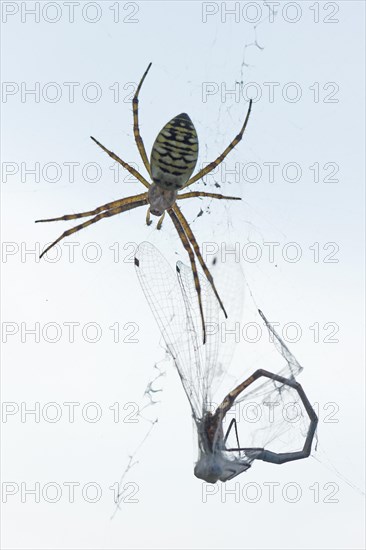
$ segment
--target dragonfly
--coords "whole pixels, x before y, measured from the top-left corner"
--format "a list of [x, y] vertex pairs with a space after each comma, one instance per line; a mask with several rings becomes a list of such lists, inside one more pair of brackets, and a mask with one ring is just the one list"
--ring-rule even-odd
[[[201, 277], [202, 299], [206, 329], [206, 344], [202, 342], [200, 315], [195, 298], [195, 287], [191, 269], [180, 261], [176, 265], [176, 275], [160, 252], [149, 242], [139, 244], [135, 257], [135, 267], [139, 281], [161, 332], [168, 352], [172, 357], [190, 405], [197, 432], [199, 455], [194, 470], [195, 476], [209, 483], [226, 482], [250, 468], [254, 460], [280, 464], [305, 458], [310, 455], [318, 421], [316, 414], [296, 377], [303, 369], [262, 312], [258, 310], [259, 318], [267, 329], [271, 342], [280, 356], [282, 367], [277, 374], [260, 367], [232, 390], [225, 393], [219, 405], [212, 410], [213, 396], [222, 391], [222, 386], [229, 382], [228, 369], [235, 346], [225, 341], [221, 310], [208, 281]], [[225, 428], [227, 414], [239, 403], [257, 398], [263, 403], [285, 402], [285, 395], [288, 403], [294, 403], [300, 409], [301, 428], [283, 419], [256, 427], [256, 432], [263, 444], [242, 447], [239, 440], [238, 423], [235, 416]], [[212, 266], [216, 280], [222, 282], [222, 290], [231, 320], [240, 317], [244, 293], [244, 278], [240, 268], [220, 265], [216, 270], [217, 263]], [[298, 448], [278, 452], [274, 449], [277, 439], [282, 446], [287, 433], [292, 437], [295, 430]], [[253, 441], [257, 441], [258, 437], [252, 437]]]

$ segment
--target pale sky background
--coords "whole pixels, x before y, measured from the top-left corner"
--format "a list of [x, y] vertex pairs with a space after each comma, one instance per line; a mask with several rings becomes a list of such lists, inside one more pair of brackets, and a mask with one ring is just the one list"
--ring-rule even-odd
[[[265, 3], [225, 3], [177, 2], [77, 3], [72, 20], [67, 2], [39, 3], [39, 21], [26, 12], [34, 2], [2, 2], [2, 167], [3, 308], [2, 398], [7, 415], [2, 417], [2, 465], [3, 501], [2, 524], [4, 549], [237, 548], [271, 549], [276, 548], [364, 548], [363, 527], [364, 399], [363, 317], [364, 245], [362, 235], [364, 216], [364, 2], [341, 2], [300, 2], [287, 11], [281, 2], [273, 22]], [[238, 203], [187, 201], [182, 206], [203, 250], [211, 242], [222, 251], [223, 243], [238, 243], [243, 267], [257, 301], [270, 320], [279, 322], [280, 332], [288, 322], [297, 323], [303, 333], [298, 342], [288, 345], [305, 369], [299, 380], [319, 411], [318, 450], [307, 460], [281, 466], [259, 463], [226, 485], [220, 484], [205, 498], [207, 486], [193, 476], [196, 448], [189, 407], [173, 365], [166, 364], [160, 405], [143, 412], [159, 421], [136, 458], [139, 462], [126, 474], [127, 494], [121, 510], [110, 520], [114, 508], [112, 486], [125, 470], [128, 459], [150, 426], [146, 421], [130, 422], [147, 384], [154, 376], [154, 364], [165, 357], [159, 332], [140, 288], [131, 262], [135, 245], [144, 240], [152, 241], [170, 262], [188, 259], [168, 218], [160, 232], [145, 225], [145, 208], [103, 221], [73, 236], [76, 260], [70, 261], [68, 245], [60, 243], [58, 261], [37, 260], [33, 252], [56, 238], [74, 223], [34, 224], [34, 220], [87, 210], [113, 200], [145, 190], [122, 170], [117, 181], [109, 158], [88, 138], [91, 134], [145, 174], [133, 139], [131, 96], [150, 60], [153, 65], [140, 94], [140, 125], [148, 154], [161, 126], [180, 112], [188, 112], [196, 127], [200, 143], [199, 164], [215, 159], [237, 133], [247, 112], [247, 97], [257, 97], [244, 139], [226, 160], [225, 170], [240, 169], [240, 177], [220, 171], [193, 189], [217, 190], [244, 198]], [[238, 344], [233, 366], [238, 380], [255, 368], [245, 363], [246, 342]], [[20, 414], [37, 403], [42, 411], [38, 422]], [[93, 424], [82, 416], [95, 414], [90, 402], [96, 402], [103, 417]], [[93, 486], [84, 496], [88, 482], [100, 489], [101, 499], [92, 504]], [[250, 262], [254, 249], [247, 246], [251, 240], [263, 256], [256, 262]], [[74, 422], [69, 422], [67, 403], [77, 403]], [[24, 492], [38, 484], [41, 502]], [[299, 181], [289, 181], [295, 172], [286, 163], [298, 163]], [[284, 254], [293, 255], [295, 242], [300, 261], [290, 263]], [[273, 262], [264, 243], [277, 243]], [[75, 323], [75, 342], [69, 343], [69, 323]], [[70, 483], [76, 483], [74, 503], [67, 496]], [[278, 163], [273, 181], [269, 180], [269, 163]], [[39, 342], [28, 332], [39, 323]], [[51, 423], [56, 408], [46, 404], [55, 403], [62, 418]], [[114, 422], [114, 404], [119, 402], [119, 422]], [[39, 177], [26, 172], [39, 163]], [[236, 5], [241, 9], [234, 16], [224, 13]], [[272, 503], [269, 492], [270, 483], [277, 483]], [[57, 486], [61, 492], [57, 502], [50, 502]], [[24, 93], [39, 86], [39, 97]], [[70, 163], [76, 163], [74, 179], [69, 176]], [[74, 83], [74, 102], [69, 99], [70, 83]], [[100, 340], [91, 344], [97, 326]], [[300, 497], [289, 503], [293, 496], [294, 485]], [[240, 93], [241, 80], [248, 96]], [[260, 47], [250, 46], [256, 36]], [[238, 95], [224, 93], [236, 88]]]

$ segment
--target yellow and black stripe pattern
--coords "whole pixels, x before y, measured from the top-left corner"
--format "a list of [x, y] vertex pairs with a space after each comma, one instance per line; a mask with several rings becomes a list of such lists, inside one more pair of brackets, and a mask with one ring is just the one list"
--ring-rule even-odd
[[153, 146], [151, 154], [151, 175], [154, 183], [162, 188], [171, 190], [175, 189], [177, 190], [182, 189], [189, 179], [192, 174], [197, 162], [198, 154], [198, 137], [194, 126], [191, 120], [187, 114], [183, 113], [174, 118], [165, 125], [158, 135]]

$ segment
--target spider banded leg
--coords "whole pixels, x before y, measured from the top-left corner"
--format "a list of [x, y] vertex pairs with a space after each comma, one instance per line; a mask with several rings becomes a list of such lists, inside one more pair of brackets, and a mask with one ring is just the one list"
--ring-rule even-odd
[[198, 191], [194, 191], [194, 192], [183, 193], [183, 194], [177, 196], [177, 200], [178, 200], [197, 197], [207, 197], [219, 199], [234, 200], [243, 200], [239, 197], [227, 196], [221, 194], [202, 192]]
[[[312, 442], [314, 437], [318, 421], [318, 418], [307, 397], [301, 385], [294, 380], [288, 379], [265, 370], [259, 369], [251, 376], [226, 396], [224, 400], [218, 408], [216, 412], [223, 418], [232, 405], [238, 395], [251, 384], [256, 380], [262, 376], [291, 387], [296, 390], [301, 400], [308, 415], [310, 423], [304, 445], [302, 451], [297, 451], [285, 453], [277, 453], [261, 448], [234, 448], [224, 449], [227, 451], [245, 451], [250, 457], [250, 452], [255, 459], [261, 460], [277, 464], [281, 464], [289, 461], [298, 460], [310, 456]], [[227, 439], [227, 434], [225, 440]]]
[[69, 236], [74, 233], [79, 231], [93, 224], [106, 217], [110, 217], [121, 213], [147, 204], [147, 199], [132, 201], [129, 197], [129, 203], [125, 204], [113, 209], [102, 212], [91, 219], [66, 231], [57, 239], [52, 243], [44, 250], [40, 256], [41, 259], [49, 250], [64, 238]]
[[120, 164], [135, 177], [147, 188], [151, 187], [150, 186], [150, 185], [146, 179], [135, 169], [116, 155], [116, 154], [109, 150], [93, 137], [91, 136], [90, 136], [93, 141], [104, 151], [114, 160]]
[[248, 122], [252, 106], [252, 100], [250, 100], [249, 105], [248, 111], [243, 125], [239, 133], [224, 151], [217, 159], [209, 164], [201, 170], [194, 176], [188, 180], [184, 187], [186, 187], [197, 181], [206, 175], [210, 172], [221, 163], [233, 148], [240, 142], [242, 138]]
[[187, 221], [177, 205], [173, 205], [173, 209], [191, 244], [202, 268], [207, 278], [210, 283], [215, 295], [219, 302], [220, 306], [223, 311], [226, 318], [227, 318], [227, 314], [224, 306], [215, 286], [213, 278], [207, 266], [204, 261], [200, 251], [199, 246], [189, 225]]
[[138, 105], [139, 101], [138, 98], [140, 90], [150, 68], [152, 64], [150, 63], [141, 79], [134, 96], [132, 101], [133, 111], [133, 130], [136, 143], [138, 149], [144, 165], [147, 170], [149, 175], [151, 176], [151, 169], [142, 138], [140, 134], [139, 124], [138, 109]]
[[202, 323], [203, 339], [204, 345], [206, 341], [206, 330], [203, 309], [201, 292], [201, 288], [198, 275], [197, 268], [195, 261], [194, 253], [190, 245], [189, 241], [185, 232], [179, 220], [175, 211], [171, 207], [168, 211], [169, 216], [170, 216], [177, 231], [184, 247], [188, 253], [193, 274], [195, 287], [197, 293], [199, 305], [200, 314]]
[[138, 200], [147, 198], [147, 193], [141, 193], [143, 194], [136, 195], [132, 197], [128, 197], [111, 202], [96, 208], [96, 209], [85, 212], [67, 215], [50, 219], [46, 219], [36, 220], [35, 223], [51, 222], [56, 221], [64, 221], [86, 217], [92, 216], [100, 213], [104, 211], [113, 209], [128, 203], [132, 202], [132, 198]]

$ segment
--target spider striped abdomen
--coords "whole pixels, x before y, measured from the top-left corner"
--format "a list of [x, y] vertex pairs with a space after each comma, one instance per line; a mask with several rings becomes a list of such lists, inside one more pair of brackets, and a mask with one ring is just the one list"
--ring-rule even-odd
[[191, 120], [187, 114], [183, 113], [174, 118], [165, 125], [158, 135], [153, 146], [151, 154], [151, 173], [153, 181], [156, 185], [162, 188], [172, 190], [177, 190], [182, 189], [189, 179], [192, 174], [197, 162], [198, 154], [198, 137], [194, 126]]

